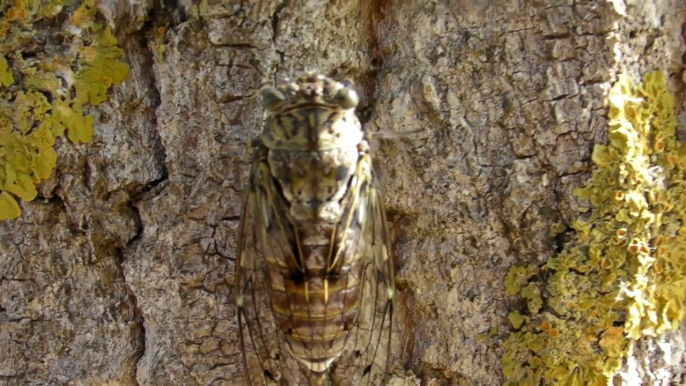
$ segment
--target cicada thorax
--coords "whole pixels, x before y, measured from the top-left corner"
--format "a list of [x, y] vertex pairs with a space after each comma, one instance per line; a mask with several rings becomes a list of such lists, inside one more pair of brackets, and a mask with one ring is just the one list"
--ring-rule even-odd
[[[365, 257], [345, 248], [363, 248], [355, 234], [359, 234], [364, 223], [364, 211], [346, 201], [355, 199], [355, 195], [348, 194], [359, 167], [358, 163], [366, 148], [359, 122], [348, 106], [305, 103], [270, 117], [267, 128], [262, 137], [262, 143], [266, 150], [266, 164], [287, 210], [288, 223], [282, 224], [294, 237], [293, 244], [282, 256], [274, 256], [266, 261], [267, 277], [274, 319], [294, 357], [314, 373], [324, 373], [343, 350], [360, 308], [360, 289]], [[356, 213], [347, 212], [343, 208], [356, 208]]]

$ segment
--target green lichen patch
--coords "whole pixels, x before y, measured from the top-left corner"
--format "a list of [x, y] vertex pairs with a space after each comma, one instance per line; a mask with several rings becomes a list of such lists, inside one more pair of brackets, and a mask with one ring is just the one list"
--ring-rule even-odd
[[608, 95], [609, 117], [608, 145], [595, 145], [592, 158], [596, 167], [586, 185], [575, 192], [577, 196], [590, 202], [589, 210], [572, 224], [576, 234], [560, 254], [552, 258], [543, 266], [513, 267], [504, 281], [509, 294], [521, 296], [527, 303], [527, 309], [515, 311], [508, 316], [514, 328], [506, 340], [503, 370], [507, 385], [608, 385], [631, 350], [631, 342], [646, 336], [658, 336], [678, 327], [683, 317], [686, 292], [686, 158], [686, 144], [677, 141], [675, 135], [677, 124], [674, 98], [669, 92], [662, 71], [645, 75], [641, 84], [635, 85], [625, 76], [621, 76]]
[[31, 202], [37, 195], [36, 185], [50, 176], [57, 163], [57, 154], [54, 148], [56, 139], [66, 134], [69, 140], [75, 143], [89, 143], [93, 134], [93, 117], [84, 112], [86, 106], [99, 104], [107, 100], [107, 93], [111, 86], [122, 82], [128, 75], [128, 66], [120, 60], [123, 53], [110, 29], [96, 22], [97, 12], [94, 0], [84, 0], [73, 12], [60, 34], [68, 38], [61, 46], [45, 45], [45, 37], [32, 28], [37, 20], [53, 18], [61, 12], [68, 12], [65, 0], [17, 0], [12, 4], [0, 4], [0, 220], [12, 219], [20, 216], [21, 212], [17, 199]]

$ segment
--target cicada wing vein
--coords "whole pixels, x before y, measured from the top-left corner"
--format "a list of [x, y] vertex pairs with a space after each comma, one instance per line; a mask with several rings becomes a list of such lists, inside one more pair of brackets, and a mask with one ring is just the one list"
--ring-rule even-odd
[[377, 352], [383, 348], [379, 347], [384, 339], [386, 343], [385, 358], [380, 358], [383, 365], [383, 384], [387, 382], [388, 373], [390, 365], [390, 359], [393, 328], [393, 306], [395, 294], [395, 269], [391, 253], [391, 244], [385, 208], [377, 186], [377, 181], [373, 179], [369, 203], [369, 214], [374, 217], [370, 224], [375, 229], [370, 234], [373, 241], [373, 260], [375, 271], [372, 275], [378, 280], [373, 287], [378, 295], [374, 303], [375, 317], [381, 317], [380, 327], [374, 330], [378, 332], [375, 351]]
[[361, 158], [357, 175], [359, 187], [356, 199], [349, 201], [360, 207], [348, 207], [344, 212], [356, 216], [363, 212], [363, 220], [353, 248], [346, 253], [362, 253], [366, 261], [362, 281], [362, 298], [359, 314], [351, 332], [346, 350], [336, 363], [331, 375], [333, 385], [385, 385], [390, 361], [390, 352], [392, 332], [392, 320], [394, 287], [395, 283], [393, 262], [389, 255], [390, 242], [383, 203], [379, 195], [372, 168], [371, 159], [368, 154]]
[[250, 174], [249, 188], [243, 205], [238, 245], [236, 287], [240, 341], [245, 377], [249, 385], [296, 385], [299, 379], [291, 369], [299, 365], [284, 352], [285, 342], [275, 323], [271, 308], [271, 303], [265, 259], [269, 256], [285, 256], [293, 252], [288, 247], [291, 242], [290, 237], [283, 230], [288, 227], [278, 215], [280, 211], [273, 195], [273, 181], [265, 175], [264, 164], [256, 155]]

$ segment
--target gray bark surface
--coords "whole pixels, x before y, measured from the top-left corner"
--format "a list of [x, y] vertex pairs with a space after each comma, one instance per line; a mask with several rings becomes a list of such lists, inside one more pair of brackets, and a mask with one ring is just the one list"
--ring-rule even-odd
[[[501, 370], [502, 343], [510, 329], [506, 314], [516, 306], [502, 284], [510, 266], [518, 262], [542, 262], [554, 254], [560, 242], [549, 235], [552, 224], [573, 222], [580, 205], [571, 192], [588, 178], [592, 145], [606, 140], [604, 93], [621, 70], [634, 75], [656, 69], [668, 70], [680, 104], [683, 99], [684, 7], [675, 0], [623, 1], [383, 0], [321, 1], [181, 1], [175, 9], [144, 2], [100, 1], [99, 10], [114, 26], [131, 71], [128, 80], [114, 88], [108, 102], [90, 110], [96, 121], [93, 143], [76, 146], [64, 139], [57, 148], [59, 158], [54, 177], [41, 185], [42, 200], [22, 204], [22, 217], [0, 225], [0, 385], [243, 385], [233, 293], [236, 235], [248, 166], [246, 142], [260, 133], [264, 113], [255, 94], [267, 74], [273, 82], [296, 75], [303, 69], [355, 80], [361, 99], [360, 117], [369, 132], [394, 237], [398, 292], [392, 371], [394, 385], [497, 385], [503, 382]], [[681, 332], [666, 339], [674, 344], [672, 353], [646, 340], [617, 385], [666, 385], [681, 376], [684, 349]], [[163, 54], [159, 49], [158, 26], [165, 25]], [[477, 339], [494, 327], [497, 333], [489, 340]], [[671, 375], [665, 378], [650, 377], [662, 371]]]

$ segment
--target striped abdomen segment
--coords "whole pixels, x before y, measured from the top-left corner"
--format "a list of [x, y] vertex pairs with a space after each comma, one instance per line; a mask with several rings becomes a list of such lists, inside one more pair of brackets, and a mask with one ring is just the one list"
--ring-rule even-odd
[[[364, 263], [361, 257], [349, 261], [335, 272], [312, 274], [306, 274], [285, 266], [276, 259], [267, 261], [268, 266], [273, 314], [276, 324], [286, 337], [288, 345], [294, 355], [298, 359], [314, 372], [324, 372], [333, 360], [341, 354], [345, 346], [349, 333], [358, 315], [361, 297], [361, 279]], [[320, 247], [329, 249], [328, 245]]]

